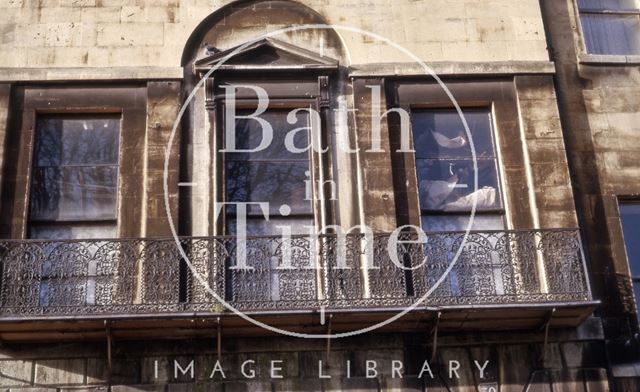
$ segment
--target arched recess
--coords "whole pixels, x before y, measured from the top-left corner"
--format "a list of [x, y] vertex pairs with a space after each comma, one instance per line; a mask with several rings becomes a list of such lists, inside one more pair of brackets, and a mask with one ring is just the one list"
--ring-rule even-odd
[[[232, 2], [206, 17], [192, 33], [183, 51], [182, 62], [184, 70], [183, 98], [187, 98], [196, 86], [203, 73], [196, 70], [198, 64], [215, 54], [229, 50], [254, 40], [267, 33], [292, 26], [329, 23], [320, 13], [298, 2], [287, 0], [240, 0]], [[207, 236], [217, 233], [213, 220], [216, 191], [220, 186], [216, 182], [215, 158], [216, 150], [212, 144], [216, 133], [215, 126], [216, 121], [206, 97], [206, 84], [202, 84], [196, 92], [183, 117], [181, 137], [181, 181], [196, 184], [192, 187], [180, 189], [179, 201], [180, 231], [182, 235]], [[331, 77], [327, 129], [332, 134], [338, 131], [334, 111], [339, 106], [338, 102], [345, 103], [350, 107], [347, 84], [348, 80], [344, 66], [349, 64], [348, 53], [338, 32], [332, 29], [305, 29], [277, 35], [273, 38], [284, 45], [303, 49], [325, 58], [335, 59], [340, 65], [336, 74]], [[357, 194], [348, 188], [352, 183], [343, 184], [337, 183], [337, 193], [344, 191], [349, 217], [337, 217], [330, 222], [349, 227], [357, 223]], [[330, 163], [333, 172], [338, 165], [343, 170], [350, 170], [356, 167], [356, 156], [335, 156]], [[352, 132], [346, 126], [344, 132]], [[343, 196], [337, 197], [343, 204]], [[337, 140], [334, 134], [330, 139]], [[350, 135], [351, 141], [356, 139]], [[339, 210], [337, 206], [332, 211]]]
[[[181, 59], [182, 66], [186, 68], [197, 59], [203, 57], [206, 53], [206, 47], [211, 47], [222, 50], [231, 48], [257, 38], [263, 34], [296, 25], [315, 24], [329, 24], [328, 20], [311, 8], [298, 2], [289, 0], [236, 0], [225, 6], [206, 17], [196, 28], [187, 41]], [[315, 48], [330, 57], [340, 60], [343, 65], [347, 57], [340, 35], [333, 29], [309, 29], [277, 35], [276, 39], [305, 48]]]

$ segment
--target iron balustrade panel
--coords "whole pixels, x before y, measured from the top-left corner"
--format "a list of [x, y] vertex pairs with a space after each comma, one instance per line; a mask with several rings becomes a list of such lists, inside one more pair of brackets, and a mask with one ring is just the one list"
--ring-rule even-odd
[[446, 233], [430, 234], [426, 247], [428, 258], [426, 275], [426, 288], [433, 291], [425, 302], [436, 305], [495, 304], [586, 301], [591, 299], [585, 268], [584, 259], [578, 230], [539, 230], [537, 231], [514, 231], [472, 232], [465, 238], [464, 233]]
[[[400, 234], [395, 246], [389, 244], [390, 234], [363, 234], [281, 237], [254, 237], [240, 243], [235, 237], [180, 238], [180, 248], [174, 239], [94, 240], [39, 241], [35, 240], [0, 240], [1, 283], [0, 290], [0, 316], [78, 316], [94, 314], [145, 314], [191, 312], [222, 312], [226, 309], [213, 294], [240, 310], [249, 311], [307, 310], [322, 307], [340, 309], [381, 308], [407, 306], [426, 296], [423, 305], [444, 306], [486, 304], [520, 304], [591, 301], [579, 232], [575, 229], [547, 230], [472, 232], [467, 235], [457, 232], [428, 233], [426, 241], [407, 233]], [[239, 268], [239, 260], [246, 260], [246, 268]], [[191, 261], [187, 264], [183, 259], [183, 253]]]

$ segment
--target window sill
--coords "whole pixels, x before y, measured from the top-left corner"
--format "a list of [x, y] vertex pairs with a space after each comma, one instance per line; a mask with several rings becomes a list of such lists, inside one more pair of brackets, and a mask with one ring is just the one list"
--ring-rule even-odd
[[604, 65], [602, 66], [610, 65], [617, 66], [636, 65], [640, 65], [640, 55], [607, 55], [591, 54], [583, 53], [579, 55], [579, 60], [580, 64], [591, 65]]

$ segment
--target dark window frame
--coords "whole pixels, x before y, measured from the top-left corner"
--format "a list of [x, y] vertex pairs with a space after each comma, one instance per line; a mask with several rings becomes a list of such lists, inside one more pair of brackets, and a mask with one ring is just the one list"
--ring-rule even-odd
[[[236, 71], [222, 72], [214, 77], [210, 77], [205, 85], [207, 98], [206, 103], [210, 121], [213, 126], [212, 136], [214, 145], [213, 184], [214, 203], [213, 211], [219, 211], [218, 203], [224, 202], [226, 189], [224, 153], [218, 151], [224, 146], [225, 106], [225, 92], [222, 86], [245, 85], [249, 84], [261, 87], [269, 94], [269, 104], [267, 110], [291, 110], [310, 107], [319, 113], [321, 122], [319, 131], [321, 148], [328, 151], [321, 153], [311, 150], [311, 173], [313, 198], [312, 202], [313, 222], [317, 229], [336, 223], [336, 209], [335, 202], [325, 187], [320, 188], [319, 184], [323, 184], [328, 181], [335, 183], [333, 169], [331, 145], [331, 135], [327, 130], [330, 106], [333, 69], [328, 72], [304, 71], [294, 69], [287, 75], [278, 72], [267, 72], [259, 76], [251, 72]], [[244, 89], [238, 89], [236, 93], [236, 110], [254, 110], [258, 104], [254, 91], [249, 93]], [[227, 223], [225, 219], [226, 212], [222, 208], [219, 217], [213, 228], [214, 235], [227, 235]], [[294, 92], [289, 87], [293, 82], [298, 87]]]
[[[495, 167], [497, 199], [499, 207], [493, 208], [477, 209], [475, 215], [478, 216], [498, 216], [502, 218], [503, 229], [506, 225], [506, 212], [504, 200], [502, 181], [502, 173], [500, 169], [500, 165], [499, 152], [497, 152], [495, 115], [492, 105], [461, 105], [462, 112], [479, 112], [486, 113], [489, 117], [489, 121], [491, 141], [493, 155], [490, 157], [476, 157], [476, 161], [491, 161]], [[422, 220], [425, 216], [456, 217], [462, 217], [469, 216], [471, 209], [467, 210], [461, 210], [447, 211], [440, 209], [429, 209], [423, 208], [420, 204], [421, 226], [422, 226]], [[426, 105], [415, 104], [409, 106], [410, 110], [409, 115], [412, 117], [414, 113], [425, 112], [455, 112], [457, 115], [457, 111], [453, 106]], [[434, 161], [468, 160], [470, 158], [427, 158]], [[413, 152], [413, 162], [416, 178], [419, 178], [417, 160], [426, 158], [417, 158]], [[415, 151], [413, 121], [410, 124], [411, 130], [410, 134], [411, 142], [411, 146]], [[419, 186], [415, 188], [418, 194], [418, 200], [420, 200], [420, 191]], [[423, 227], [422, 229], [429, 232], [433, 230]]]
[[[278, 214], [266, 214], [269, 218], [274, 217], [285, 220], [300, 218], [309, 218], [316, 227], [320, 226], [318, 220], [320, 211], [317, 210], [316, 204], [318, 192], [317, 185], [319, 180], [324, 180], [324, 176], [321, 172], [319, 164], [323, 154], [320, 154], [312, 149], [308, 153], [309, 170], [311, 174], [312, 187], [311, 214], [296, 214], [292, 213], [285, 217]], [[312, 99], [304, 99], [294, 98], [290, 99], [282, 98], [270, 99], [269, 106], [264, 113], [271, 111], [275, 111], [284, 110], [289, 111], [301, 108], [310, 108], [319, 112], [319, 108], [317, 102]], [[218, 150], [215, 154], [219, 156], [219, 160], [222, 171], [222, 189], [221, 194], [223, 201], [226, 196], [227, 172], [226, 168], [227, 158], [226, 160], [227, 153]], [[256, 99], [236, 98], [236, 110], [240, 111], [249, 110], [256, 110], [258, 103]], [[220, 125], [220, 147], [225, 147], [225, 136], [224, 127], [226, 123], [224, 101], [221, 101], [220, 108], [221, 114]], [[228, 227], [227, 217], [232, 217], [236, 215], [223, 210], [224, 218], [224, 233], [228, 235], [229, 225]], [[313, 144], [312, 134], [309, 134], [309, 141]], [[322, 129], [313, 131], [321, 134]], [[264, 219], [261, 214], [257, 219]], [[322, 148], [326, 147], [323, 142]], [[295, 123], [292, 128], [297, 127]]]
[[[640, 52], [636, 53], [629, 53], [617, 54], [593, 52], [589, 50], [589, 44], [587, 41], [587, 35], [585, 31], [585, 24], [582, 17], [584, 15], [589, 15], [611, 17], [638, 17], [640, 24], [640, 8], [634, 9], [630, 8], [624, 9], [619, 9], [611, 7], [584, 7], [580, 6], [581, 0], [576, 0], [576, 8], [578, 13], [578, 17], [580, 25], [580, 29], [583, 43], [583, 50], [588, 54], [593, 55], [616, 56], [640, 56]], [[640, 31], [638, 31], [639, 35]]]
[[[519, 118], [520, 107], [517, 95], [518, 83], [514, 83], [514, 78], [473, 78], [451, 77], [443, 80], [449, 91], [455, 98], [460, 107], [464, 109], [491, 108], [494, 143], [499, 165], [498, 170], [504, 214], [504, 230], [528, 229], [535, 226], [534, 218], [531, 213], [531, 200], [526, 192], [525, 184], [522, 179], [526, 172], [524, 145], [521, 141], [523, 134]], [[455, 109], [454, 105], [439, 83], [431, 79], [417, 78], [385, 79], [385, 90], [388, 108], [396, 107], [404, 109], [409, 113], [415, 109]], [[399, 143], [391, 138], [391, 159], [393, 170], [393, 184], [395, 192], [395, 206], [397, 225], [421, 225], [420, 206], [413, 157], [413, 153], [396, 153]], [[389, 131], [390, 135], [400, 134], [398, 116], [393, 113], [388, 116]], [[545, 77], [525, 81], [531, 83], [548, 83]], [[482, 216], [480, 210], [476, 216]]]
[[[6, 238], [27, 239], [31, 177], [32, 173], [36, 120], [40, 115], [121, 115], [119, 155], [139, 150], [137, 146], [143, 145], [147, 129], [147, 87], [145, 83], [113, 84], [106, 85], [97, 83], [87, 85], [67, 85], [63, 86], [31, 85], [19, 86], [12, 91], [11, 128], [16, 131], [9, 133], [7, 141], [7, 163], [4, 173], [6, 179], [2, 191], [2, 207], [5, 212], [0, 217], [0, 233]], [[117, 238], [139, 238], [142, 234], [142, 211], [144, 192], [143, 154], [131, 154], [119, 161], [118, 185]]]
[[[637, 205], [640, 209], [640, 198], [636, 197], [619, 197], [617, 201], [618, 205], [618, 210], [620, 218], [620, 226], [625, 255], [629, 270], [629, 274], [632, 286], [631, 290], [635, 298], [636, 310], [636, 314], [640, 319], [640, 299], [635, 294], [634, 286], [638, 285], [640, 288], [640, 258], [636, 259], [632, 259], [627, 244], [628, 239], [625, 238], [624, 226], [623, 219], [622, 206], [627, 205]], [[639, 274], [635, 275], [633, 271], [634, 270], [633, 265], [637, 263]]]
[[[119, 195], [121, 185], [120, 166], [122, 159], [122, 150], [121, 146], [122, 136], [122, 113], [102, 112], [62, 113], [55, 113], [41, 112], [36, 114], [36, 129], [34, 129], [34, 140], [31, 153], [32, 161], [31, 173], [29, 187], [29, 211], [27, 221], [27, 236], [31, 238], [31, 227], [35, 224], [38, 226], [61, 227], [66, 226], [66, 227], [96, 224], [111, 224], [115, 226], [117, 237], [118, 225], [118, 212], [121, 202]], [[85, 218], [77, 217], [73, 219], [34, 219], [31, 215], [31, 202], [33, 182], [33, 171], [44, 166], [37, 166], [36, 157], [38, 143], [37, 139], [38, 133], [37, 127], [41, 120], [46, 118], [101, 120], [110, 119], [118, 121], [118, 141], [117, 162], [114, 164], [110, 163], [106, 164], [63, 164], [47, 166], [59, 168], [72, 167], [94, 168], [101, 167], [115, 167], [116, 171], [116, 194], [113, 218]]]

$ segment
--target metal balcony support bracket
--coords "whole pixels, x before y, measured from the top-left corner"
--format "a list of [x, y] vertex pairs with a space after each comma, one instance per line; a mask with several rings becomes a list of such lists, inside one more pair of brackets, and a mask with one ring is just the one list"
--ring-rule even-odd
[[544, 362], [546, 354], [546, 351], [548, 343], [548, 337], [550, 324], [552, 320], [553, 316], [556, 311], [556, 309], [554, 306], [549, 312], [546, 317], [544, 322], [540, 329], [544, 329], [544, 338], [541, 356], [540, 358], [540, 362]]
[[327, 341], [326, 345], [327, 357], [327, 364], [328, 362], [331, 346], [331, 336], [330, 336], [332, 332], [332, 324], [333, 314], [329, 314], [327, 326]]
[[431, 363], [434, 363], [437, 351], [437, 347], [438, 331], [439, 323], [441, 318], [442, 312], [438, 312], [436, 317], [435, 324], [432, 330], [433, 341], [431, 357]]
[[113, 370], [112, 353], [113, 338], [109, 321], [105, 320], [104, 322], [107, 341], [107, 362], [108, 376], [107, 374], [108, 379], [111, 379], [112, 371]]
[[220, 362], [222, 358], [221, 342], [222, 344], [222, 327], [221, 318], [219, 317], [218, 316], [216, 320], [217, 324], [217, 357]]

